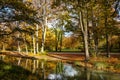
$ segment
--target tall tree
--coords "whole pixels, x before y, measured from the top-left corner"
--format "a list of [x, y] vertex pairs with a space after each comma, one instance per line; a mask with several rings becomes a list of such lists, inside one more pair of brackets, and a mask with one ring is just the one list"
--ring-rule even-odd
[[[82, 32], [83, 36], [85, 51], [85, 56], [86, 60], [89, 60], [89, 56], [88, 43], [88, 14], [87, 10], [88, 4], [89, 1], [75, 0], [74, 1], [72, 0], [71, 1], [67, 0], [63, 0], [63, 4], [62, 1], [58, 2], [60, 1], [57, 2], [56, 0], [56, 5], [57, 3], [60, 7], [60, 4], [63, 8], [64, 6], [64, 10], [69, 10], [67, 11], [71, 13], [68, 14], [71, 14], [71, 18], [73, 18], [77, 21], [76, 22], [80, 23], [76, 26], [80, 26], [77, 28], [80, 28]], [[72, 19], [71, 21], [73, 22]], [[76, 16], [73, 16], [74, 15]]]
[[32, 0], [34, 7], [37, 12], [38, 13], [36, 19], [41, 23], [38, 25], [36, 25], [36, 47], [37, 51], [36, 49], [37, 53], [39, 51], [38, 48], [39, 50], [38, 45], [38, 38], [39, 34], [38, 36], [38, 30], [39, 30], [38, 26], [41, 26], [42, 31], [42, 35], [41, 48], [41, 52], [43, 53], [44, 52], [45, 44], [46, 32], [47, 22], [50, 10], [50, 2], [52, 1], [48, 0]]

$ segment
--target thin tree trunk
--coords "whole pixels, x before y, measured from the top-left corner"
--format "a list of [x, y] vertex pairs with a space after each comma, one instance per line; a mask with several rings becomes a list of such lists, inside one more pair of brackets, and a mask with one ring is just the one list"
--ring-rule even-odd
[[46, 31], [47, 21], [47, 2], [48, 1], [44, 0], [43, 5], [44, 3], [43, 10], [43, 18], [42, 31], [42, 40], [41, 53], [45, 52], [44, 51], [45, 45]]
[[31, 35], [31, 40], [32, 42], [30, 44], [30, 52], [33, 53], [33, 48], [34, 50], [33, 45], [33, 35]]
[[36, 50], [35, 41], [34, 33], [32, 37], [33, 41], [33, 46], [34, 54], [36, 54]]
[[[109, 57], [110, 57], [110, 50], [109, 47], [110, 49], [109, 42], [109, 36], [107, 32], [106, 34], [106, 54], [107, 52], [106, 56]], [[107, 17], [105, 17], [105, 27], [107, 27]], [[106, 14], [105, 13], [105, 15], [106, 15]]]
[[119, 43], [118, 41], [119, 45], [119, 53], [120, 51], [120, 35], [117, 36], [119, 36], [118, 40], [119, 38]]
[[26, 41], [26, 33], [25, 36], [24, 40], [25, 46], [26, 54], [28, 54], [28, 47]]
[[88, 43], [88, 36], [87, 23], [86, 24], [83, 20], [83, 15], [82, 11], [80, 11], [79, 16], [80, 21], [79, 22], [79, 27], [81, 28], [83, 35], [84, 41], [84, 45], [85, 49], [84, 47], [85, 51], [85, 59], [86, 61], [89, 60], [89, 56]]
[[42, 41], [41, 52], [43, 53], [44, 52], [45, 44], [46, 31], [46, 25], [43, 25], [42, 34]]
[[110, 57], [110, 48], [109, 41], [109, 37], [107, 33], [106, 35], [106, 47], [107, 57]]
[[62, 44], [63, 34], [61, 30], [60, 39], [60, 53], [62, 49]]
[[[18, 41], [18, 52], [21, 52], [20, 43], [20, 41]], [[18, 39], [19, 37], [19, 32], [18, 34]]]
[[36, 53], [40, 52], [39, 51], [39, 47], [38, 38], [38, 29], [39, 25], [37, 23], [36, 28]]
[[26, 54], [28, 54], [28, 47], [26, 42], [25, 44]]
[[[95, 51], [95, 54], [97, 57], [98, 53], [98, 37], [96, 35], [94, 38], [95, 49], [94, 47]], [[96, 34], [98, 33], [93, 33]]]
[[[18, 52], [21, 52], [20, 43], [19, 39], [18, 42]], [[19, 27], [19, 23], [20, 22], [16, 21], [16, 27], [20, 28]], [[20, 33], [18, 33], [17, 35], [18, 39], [20, 37]]]
[[2, 50], [5, 51], [5, 46], [3, 42], [2, 45]]
[[86, 29], [84, 36], [85, 49], [85, 57], [86, 59], [84, 60], [89, 60], [89, 56], [88, 45], [88, 37], [86, 31], [87, 31]]
[[[109, 36], [106, 30], [106, 36], [105, 34], [106, 38], [106, 54], [107, 52], [106, 56], [109, 57], [110, 57], [109, 44]], [[104, 17], [105, 20], [104, 21], [104, 26], [107, 27], [108, 27], [107, 20], [108, 19], [107, 14], [107, 7], [106, 3], [107, 5], [107, 0], [105, 0], [104, 5], [105, 6], [104, 11], [105, 11], [104, 14], [105, 19]]]
[[56, 29], [55, 30], [55, 51], [58, 51], [58, 33]]

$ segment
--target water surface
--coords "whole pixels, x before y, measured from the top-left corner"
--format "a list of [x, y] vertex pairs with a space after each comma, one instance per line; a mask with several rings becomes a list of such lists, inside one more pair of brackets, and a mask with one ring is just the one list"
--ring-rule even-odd
[[[14, 65], [20, 67], [21, 67], [26, 70], [31, 72], [34, 76], [33, 77], [35, 77], [36, 78], [32, 79], [32, 76], [27, 79], [25, 80], [52, 80], [120, 80], [120, 74], [117, 74], [108, 72], [100, 71], [92, 70], [85, 68], [73, 65], [74, 64], [70, 64], [66, 62], [58, 61], [48, 61], [44, 60], [30, 59], [22, 58], [7, 56], [0, 56], [0, 60], [5, 62], [5, 63]], [[4, 80], [7, 80], [7, 79], [4, 79], [4, 78], [4, 76], [2, 76], [3, 70], [0, 70], [1, 71], [0, 74], [0, 78], [3, 78], [3, 79]], [[19, 70], [22, 68], [18, 68]], [[27, 73], [23, 73], [24, 75]], [[9, 80], [13, 80], [12, 79], [8, 79]], [[22, 79], [18, 79], [16, 80], [20, 80]], [[20, 77], [22, 76], [17, 75]], [[12, 72], [11, 73], [12, 75]]]

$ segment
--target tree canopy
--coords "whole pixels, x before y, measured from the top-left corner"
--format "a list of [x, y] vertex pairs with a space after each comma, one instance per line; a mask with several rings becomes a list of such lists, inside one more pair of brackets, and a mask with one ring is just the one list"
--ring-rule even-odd
[[29, 23], [33, 21], [34, 22], [38, 22], [35, 20], [35, 16], [36, 12], [32, 7], [30, 3], [24, 3], [23, 0], [0, 0], [0, 22], [4, 22], [15, 21], [24, 21], [29, 22]]

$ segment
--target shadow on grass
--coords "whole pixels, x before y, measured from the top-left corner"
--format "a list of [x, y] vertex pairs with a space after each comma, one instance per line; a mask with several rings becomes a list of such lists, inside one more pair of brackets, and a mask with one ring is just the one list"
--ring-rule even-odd
[[9, 64], [4, 62], [0, 60], [0, 80], [39, 80], [39, 79], [36, 75], [25, 69], [21, 67]]

